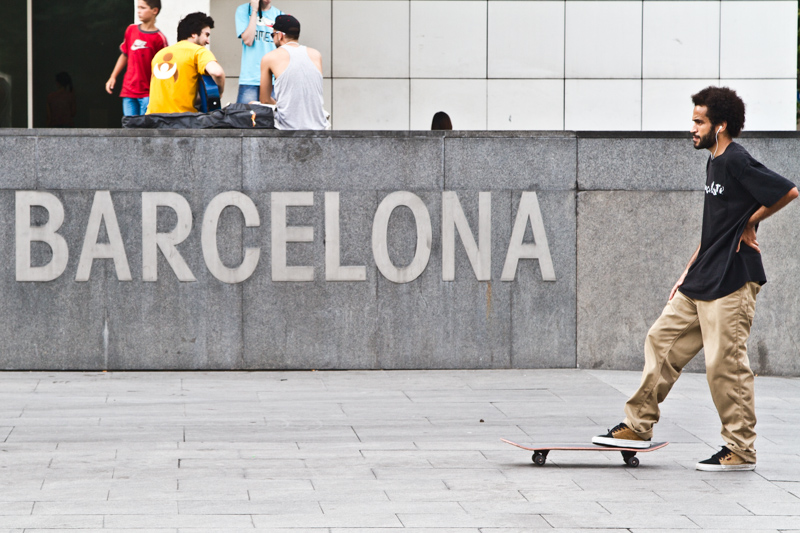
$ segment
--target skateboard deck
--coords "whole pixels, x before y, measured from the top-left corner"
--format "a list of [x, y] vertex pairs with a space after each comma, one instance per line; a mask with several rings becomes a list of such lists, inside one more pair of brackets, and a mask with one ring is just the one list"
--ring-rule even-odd
[[611, 446], [591, 444], [557, 444], [528, 446], [524, 446], [506, 439], [501, 439], [502, 441], [522, 449], [534, 452], [532, 460], [536, 465], [541, 466], [545, 464], [548, 453], [553, 450], [576, 451], [615, 452], [620, 452], [626, 465], [633, 467], [639, 467], [639, 460], [636, 456], [637, 453], [642, 453], [651, 452], [667, 446], [670, 442], [655, 442], [644, 448], [615, 447]]

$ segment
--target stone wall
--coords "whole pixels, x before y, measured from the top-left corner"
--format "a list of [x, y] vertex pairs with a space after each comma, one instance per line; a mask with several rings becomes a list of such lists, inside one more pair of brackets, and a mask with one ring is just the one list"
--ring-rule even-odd
[[[641, 368], [643, 338], [699, 240], [706, 152], [694, 152], [685, 135], [540, 132], [216, 132], [0, 130], [0, 369], [280, 369], [527, 368]], [[797, 340], [800, 291], [792, 276], [800, 259], [800, 211], [793, 205], [763, 224], [760, 235], [769, 281], [760, 296], [750, 349], [753, 366], [763, 374], [800, 375]], [[69, 251], [63, 272], [52, 281], [20, 281], [20, 191], [51, 194], [63, 206], [64, 221], [58, 230]], [[791, 133], [745, 135], [741, 143], [768, 166], [797, 182], [799, 137]], [[454, 236], [453, 276], [448, 276], [446, 236], [453, 205], [454, 192], [478, 249], [485, 251], [491, 234], [491, 267], [477, 275], [459, 227]], [[186, 267], [182, 282], [162, 248], [155, 252], [155, 269], [147, 270], [156, 247], [150, 227], [165, 239], [178, 226], [189, 233], [175, 248]], [[235, 190], [242, 206], [223, 209], [216, 227], [208, 215], [214, 197]], [[258, 252], [258, 264], [238, 282], [221, 281], [220, 269], [236, 269]], [[32, 240], [30, 267], [43, 266], [54, 260], [50, 245]], [[381, 217], [379, 205], [398, 197], [418, 199], [416, 215], [404, 205]], [[109, 191], [118, 233], [106, 210], [98, 237], [86, 228], [96, 227], [104, 192]], [[538, 257], [519, 260], [516, 271], [503, 272], [509, 249]], [[28, 208], [33, 226], [45, 224], [53, 213], [35, 205]], [[152, 202], [178, 196], [189, 206], [184, 214]], [[116, 259], [94, 259], [106, 252], [119, 242]], [[514, 229], [522, 210], [525, 230], [524, 239]], [[406, 282], [391, 281], [386, 269], [394, 268]], [[208, 266], [215, 247], [223, 266]], [[385, 242], [375, 232], [385, 227]], [[701, 357], [690, 368], [702, 369]]]

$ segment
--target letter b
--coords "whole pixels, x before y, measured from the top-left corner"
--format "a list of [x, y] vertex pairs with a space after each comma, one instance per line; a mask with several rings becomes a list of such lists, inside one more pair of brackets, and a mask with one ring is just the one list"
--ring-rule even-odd
[[[63, 236], [57, 233], [64, 221], [64, 210], [63, 205], [57, 197], [50, 193], [37, 191], [16, 191], [15, 198], [16, 224], [16, 281], [51, 281], [56, 279], [65, 271], [68, 260], [68, 245]], [[31, 245], [33, 241], [46, 243], [52, 249], [52, 259], [47, 265], [35, 267], [31, 265]], [[31, 219], [30, 214], [32, 206], [39, 206], [45, 208], [49, 215], [47, 223], [41, 226], [31, 226]]]

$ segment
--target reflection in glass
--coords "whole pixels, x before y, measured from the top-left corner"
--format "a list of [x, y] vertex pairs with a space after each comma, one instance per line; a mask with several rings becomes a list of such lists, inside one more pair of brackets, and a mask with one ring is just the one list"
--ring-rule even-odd
[[107, 94], [104, 87], [109, 73], [120, 53], [119, 46], [123, 39], [126, 27], [134, 21], [132, 0], [60, 0], [56, 2], [46, 2], [42, 0], [32, 0], [33, 10], [33, 63], [34, 127], [47, 127], [48, 96], [57, 90], [54, 81], [59, 72], [68, 72], [73, 86], [77, 112], [74, 117], [74, 127], [117, 128], [121, 126], [122, 109], [119, 96]]

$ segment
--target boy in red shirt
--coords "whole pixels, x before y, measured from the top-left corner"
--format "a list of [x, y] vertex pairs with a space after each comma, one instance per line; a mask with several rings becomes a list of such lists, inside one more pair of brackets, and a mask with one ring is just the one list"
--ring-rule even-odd
[[149, 91], [151, 75], [151, 62], [156, 53], [168, 45], [166, 37], [155, 25], [155, 20], [161, 8], [161, 0], [137, 0], [137, 15], [141, 21], [140, 25], [131, 24], [126, 30], [124, 40], [120, 47], [121, 53], [110, 77], [106, 83], [106, 91], [111, 95], [115, 86], [117, 77], [121, 71], [127, 67], [120, 96], [123, 100], [123, 112], [125, 116], [142, 115], [146, 113], [149, 100]]

